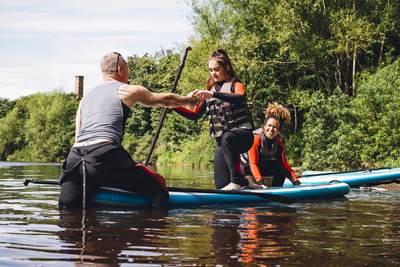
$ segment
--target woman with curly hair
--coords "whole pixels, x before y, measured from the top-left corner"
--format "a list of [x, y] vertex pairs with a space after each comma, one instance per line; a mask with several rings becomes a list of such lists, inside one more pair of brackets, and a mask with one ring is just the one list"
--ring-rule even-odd
[[265, 114], [265, 118], [263, 127], [254, 131], [254, 141], [252, 147], [248, 152], [249, 162], [251, 173], [257, 183], [262, 181], [264, 176], [273, 176], [272, 183], [272, 187], [278, 187], [283, 185], [285, 178], [289, 178], [294, 185], [300, 185], [300, 181], [290, 166], [286, 157], [284, 144], [279, 135], [279, 131], [285, 122], [290, 122], [290, 112], [283, 106], [275, 102], [268, 105]]

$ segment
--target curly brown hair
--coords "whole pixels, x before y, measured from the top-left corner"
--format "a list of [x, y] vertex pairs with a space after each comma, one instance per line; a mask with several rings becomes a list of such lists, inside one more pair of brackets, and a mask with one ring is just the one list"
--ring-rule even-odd
[[281, 127], [285, 122], [288, 122], [289, 123], [291, 119], [291, 116], [289, 110], [282, 105], [276, 102], [271, 102], [273, 103], [269, 103], [265, 111], [265, 115], [264, 126], [269, 118], [274, 118], [278, 120]]

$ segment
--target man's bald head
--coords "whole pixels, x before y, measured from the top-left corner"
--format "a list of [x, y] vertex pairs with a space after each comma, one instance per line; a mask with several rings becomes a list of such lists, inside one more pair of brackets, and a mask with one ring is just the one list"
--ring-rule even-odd
[[124, 59], [121, 54], [116, 52], [112, 52], [104, 56], [101, 61], [101, 70], [103, 74], [112, 75], [112, 74], [116, 74], [118, 67], [122, 65], [123, 63], [126, 64], [126, 63]]
[[115, 80], [119, 81], [123, 83], [128, 83], [128, 68], [127, 64], [125, 60], [120, 53], [114, 52], [113, 52], [104, 56], [101, 61], [101, 70], [103, 75], [103, 79], [106, 80]]

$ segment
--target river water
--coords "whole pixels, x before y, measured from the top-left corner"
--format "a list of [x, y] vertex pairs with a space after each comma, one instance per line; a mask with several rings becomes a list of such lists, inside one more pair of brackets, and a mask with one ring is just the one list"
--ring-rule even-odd
[[[57, 179], [60, 165], [50, 164], [32, 164], [0, 162], [0, 266], [189, 266], [400, 266], [400, 191], [352, 190], [345, 199], [304, 203], [248, 206], [180, 208], [167, 210], [145, 209], [112, 209], [101, 208], [84, 211], [60, 212], [57, 207], [58, 186], [30, 184], [27, 188], [21, 183], [25, 179]], [[166, 177], [169, 186], [212, 188], [211, 169], [165, 168], [157, 170]]]

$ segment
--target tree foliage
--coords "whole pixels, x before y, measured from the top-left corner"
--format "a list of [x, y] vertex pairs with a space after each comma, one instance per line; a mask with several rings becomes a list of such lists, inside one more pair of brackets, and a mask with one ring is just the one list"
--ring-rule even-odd
[[7, 113], [11, 111], [15, 104], [15, 101], [12, 101], [4, 98], [0, 98], [0, 118], [4, 118], [3, 117], [8, 114]]
[[377, 67], [381, 63], [390, 61], [399, 54], [400, 5], [399, 1], [381, 1], [377, 0], [349, 1], [340, 0], [332, 1], [291, 0], [287, 1], [235, 0], [211, 0], [207, 1], [192, 1], [196, 28], [202, 39], [212, 39], [215, 44], [227, 47], [236, 63], [240, 77], [247, 83], [251, 96], [253, 90], [262, 90], [273, 84], [284, 87], [285, 90], [313, 88], [332, 94], [339, 87], [344, 94], [353, 95], [355, 91], [355, 81], [359, 72]]
[[400, 163], [400, 99], [400, 62], [398, 61], [381, 69], [375, 75], [364, 75], [361, 83], [358, 89], [358, 94], [353, 102], [352, 109], [357, 112], [358, 120], [354, 127], [362, 138], [362, 143], [359, 150], [362, 162], [367, 165], [375, 164], [381, 166], [398, 166]]
[[[398, 166], [400, 157], [399, 110], [400, 70], [398, 58], [400, 53], [400, 1], [375, 0], [343, 0], [323, 1], [301, 0], [191, 0], [194, 33], [188, 44], [194, 49], [190, 52], [176, 92], [186, 94], [194, 89], [204, 89], [208, 75], [207, 62], [210, 54], [217, 48], [224, 47], [230, 56], [238, 77], [246, 84], [248, 102], [255, 126], [260, 127], [263, 120], [264, 110], [268, 103], [276, 101], [288, 107], [292, 114], [292, 123], [283, 133], [289, 159], [297, 166], [309, 169], [331, 169], [344, 170], [365, 167]], [[59, 93], [38, 94], [12, 101], [0, 99], [0, 159], [43, 161], [60, 161], [65, 157], [73, 140], [74, 128], [74, 117], [77, 101], [70, 95]], [[212, 159], [214, 141], [208, 134], [208, 122], [206, 116], [195, 123], [185, 119], [170, 111], [165, 121], [151, 161], [161, 163], [181, 163], [204, 164]], [[160, 51], [154, 55], [130, 56], [128, 62], [130, 83], [143, 85], [156, 93], [170, 91], [184, 46], [173, 50]], [[124, 145], [137, 161], [144, 161], [163, 109], [151, 109], [135, 105], [126, 126]]]
[[[129, 58], [128, 63], [130, 74], [130, 83], [144, 85], [154, 92], [166, 92], [170, 91], [179, 65], [180, 55], [168, 49], [153, 56], [145, 55], [142, 57], [134, 56]], [[124, 145], [137, 161], [143, 161], [146, 157], [149, 151], [149, 147], [156, 130], [161, 115], [162, 109], [152, 108], [145, 108], [139, 105], [134, 105], [132, 116], [128, 119], [126, 129], [126, 137], [124, 141]], [[166, 118], [159, 138], [157, 141], [155, 150], [152, 154], [151, 162], [169, 163], [172, 156], [166, 156], [173, 154], [179, 150], [180, 145], [184, 143], [193, 136], [197, 136], [201, 126], [196, 122], [189, 121], [181, 117], [173, 112], [169, 112]], [[199, 77], [193, 76], [196, 72], [189, 73], [184, 68], [181, 81], [179, 81], [177, 91], [182, 94], [189, 92], [194, 89], [199, 82], [192, 82]], [[196, 66], [195, 56], [190, 54], [191, 61], [186, 64]], [[203, 72], [207, 69], [204, 68]]]
[[51, 161], [61, 161], [66, 155], [73, 143], [74, 131], [74, 118], [78, 102], [73, 95], [68, 95], [63, 93], [55, 92], [50, 94], [43, 94], [41, 93], [19, 99], [12, 110], [4, 118], [0, 119], [0, 154], [3, 159], [12, 160], [42, 162]]

